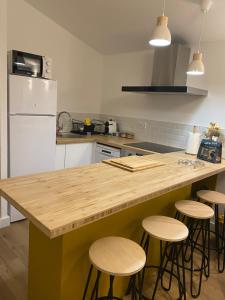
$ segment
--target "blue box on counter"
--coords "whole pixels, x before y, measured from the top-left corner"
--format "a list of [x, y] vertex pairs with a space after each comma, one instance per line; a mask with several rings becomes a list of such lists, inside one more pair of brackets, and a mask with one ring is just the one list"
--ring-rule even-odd
[[222, 157], [222, 142], [210, 140], [208, 139], [203, 139], [201, 142], [197, 156], [198, 160], [199, 159], [213, 163], [221, 163]]

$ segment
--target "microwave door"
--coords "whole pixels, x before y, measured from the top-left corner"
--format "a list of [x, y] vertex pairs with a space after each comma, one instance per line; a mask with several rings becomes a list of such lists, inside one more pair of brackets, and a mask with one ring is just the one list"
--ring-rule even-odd
[[24, 58], [25, 62], [25, 67], [26, 65], [27, 69], [29, 69], [32, 76], [37, 77], [42, 77], [42, 71], [41, 73], [42, 67], [42, 60], [41, 56], [39, 59], [38, 57], [34, 58], [28, 57], [26, 57]]
[[12, 73], [16, 73], [24, 75], [32, 75], [32, 73], [30, 69], [29, 65], [26, 64], [25, 59], [23, 56], [17, 56], [17, 58], [18, 59], [14, 60], [13, 65], [13, 70], [14, 72]]
[[13, 50], [12, 53], [13, 73], [16, 74], [29, 76], [38, 77], [42, 77], [42, 71], [43, 65], [42, 56], [24, 52]]

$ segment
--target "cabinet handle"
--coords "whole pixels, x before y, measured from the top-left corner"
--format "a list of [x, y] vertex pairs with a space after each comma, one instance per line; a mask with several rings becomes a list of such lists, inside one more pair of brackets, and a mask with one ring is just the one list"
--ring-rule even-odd
[[111, 152], [106, 150], [102, 150], [102, 153], [113, 154]]

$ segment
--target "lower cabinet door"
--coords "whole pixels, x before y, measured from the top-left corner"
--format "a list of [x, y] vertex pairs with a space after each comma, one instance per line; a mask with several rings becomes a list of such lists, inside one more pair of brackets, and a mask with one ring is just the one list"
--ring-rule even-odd
[[94, 149], [94, 144], [92, 143], [81, 143], [79, 144], [67, 144], [66, 147], [65, 164], [65, 168], [69, 168], [87, 165], [93, 163]]
[[56, 152], [55, 165], [55, 169], [57, 170], [64, 169], [65, 167], [65, 161], [66, 149], [66, 145], [64, 144], [60, 145], [56, 145]]

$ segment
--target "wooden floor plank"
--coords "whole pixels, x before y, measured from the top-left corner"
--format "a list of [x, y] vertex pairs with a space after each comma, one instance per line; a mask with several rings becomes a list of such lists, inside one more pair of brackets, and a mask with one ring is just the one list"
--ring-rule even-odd
[[21, 221], [13, 224], [9, 227], [0, 230], [0, 300], [26, 300], [27, 290], [27, 277], [28, 255], [28, 221]]

